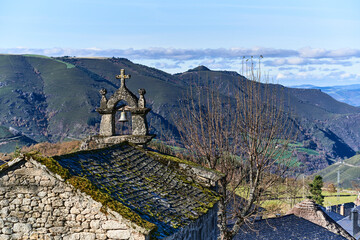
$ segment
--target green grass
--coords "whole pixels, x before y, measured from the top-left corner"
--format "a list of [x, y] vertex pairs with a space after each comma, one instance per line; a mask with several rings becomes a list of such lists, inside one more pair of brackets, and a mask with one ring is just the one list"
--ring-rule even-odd
[[[324, 182], [331, 182], [335, 184], [337, 183], [337, 172], [339, 169], [340, 173], [340, 183], [342, 188], [351, 188], [352, 186], [352, 181], [356, 181], [359, 182], [358, 178], [360, 178], [360, 167], [357, 167], [357, 168], [344, 165], [336, 164], [337, 165], [333, 164], [315, 174], [320, 175], [323, 177]], [[352, 157], [343, 161], [346, 163], [351, 164], [356, 166], [360, 166], [360, 155], [356, 155]]]
[[311, 149], [299, 147], [300, 148], [296, 148], [296, 150], [300, 152], [304, 152], [308, 154], [309, 155], [316, 155], [316, 156], [320, 154], [316, 151]]
[[24, 54], [22, 56], [28, 57], [32, 57], [43, 58], [50, 59], [52, 58], [47, 56], [35, 54]]
[[357, 196], [355, 195], [351, 196], [340, 196], [338, 201], [336, 196], [329, 197], [325, 197], [324, 200], [324, 206], [329, 206], [341, 204], [350, 202], [354, 202], [355, 201]]
[[45, 58], [29, 57], [27, 59], [29, 63], [41, 72], [42, 79], [44, 80], [44, 92], [49, 94], [47, 98], [49, 115], [51, 116], [48, 123], [51, 134], [55, 137], [55, 140], [61, 140], [63, 135], [68, 134], [77, 137], [83, 132], [82, 128], [75, 126], [80, 125], [86, 125], [87, 119], [94, 114], [91, 97], [99, 98], [98, 89], [93, 88], [93, 80], [82, 71], [76, 68], [69, 68], [60, 60], [49, 61]]
[[65, 64], [68, 69], [75, 68], [75, 65], [62, 61], [61, 60], [46, 56], [42, 55], [32, 54], [24, 54], [21, 56], [30, 57], [41, 58], [46, 59], [50, 59], [56, 61], [60, 63]]

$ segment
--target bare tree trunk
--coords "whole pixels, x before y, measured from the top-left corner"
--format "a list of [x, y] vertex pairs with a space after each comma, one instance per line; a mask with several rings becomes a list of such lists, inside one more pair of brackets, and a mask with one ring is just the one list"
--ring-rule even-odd
[[[255, 216], [258, 205], [262, 200], [263, 193], [273, 185], [277, 179], [285, 174], [289, 166], [289, 158], [284, 157], [291, 139], [291, 123], [289, 115], [284, 112], [284, 103], [278, 93], [281, 87], [261, 83], [260, 62], [258, 72], [254, 72], [254, 64], [252, 58], [246, 70], [248, 81], [241, 78], [235, 83], [233, 89], [228, 88], [228, 95], [224, 94], [224, 86], [222, 81], [218, 79], [208, 85], [196, 85], [191, 87], [188, 95], [183, 102], [181, 116], [176, 121], [184, 145], [190, 154], [192, 160], [224, 174], [219, 184], [219, 192], [221, 196], [218, 206], [218, 226], [220, 233], [219, 240], [231, 240], [245, 223], [251, 223]], [[234, 202], [230, 213], [227, 206], [230, 199], [238, 199]], [[230, 214], [235, 222], [233, 226], [229, 226], [228, 218]], [[241, 197], [235, 197], [236, 191], [240, 191]], [[205, 78], [198, 72], [199, 81]], [[204, 82], [209, 82], [207, 77]]]
[[220, 233], [218, 240], [224, 240], [231, 239], [227, 237], [228, 233], [227, 218], [227, 208], [226, 204], [227, 194], [227, 184], [226, 177], [223, 177], [219, 182], [219, 193], [221, 196], [221, 197], [218, 203], [218, 226]]

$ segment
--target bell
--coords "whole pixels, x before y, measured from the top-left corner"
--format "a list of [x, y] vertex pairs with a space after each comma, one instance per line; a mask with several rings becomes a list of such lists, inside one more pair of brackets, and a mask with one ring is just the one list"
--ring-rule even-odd
[[126, 112], [124, 111], [122, 111], [120, 117], [121, 118], [117, 121], [122, 122], [127, 122], [128, 121], [126, 117]]

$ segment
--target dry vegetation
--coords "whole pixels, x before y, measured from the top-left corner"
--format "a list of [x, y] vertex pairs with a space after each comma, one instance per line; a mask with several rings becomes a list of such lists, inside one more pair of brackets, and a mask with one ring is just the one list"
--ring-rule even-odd
[[69, 141], [71, 142], [53, 143], [45, 142], [30, 146], [31, 147], [23, 147], [20, 152], [37, 152], [44, 156], [50, 157], [53, 156], [57, 155], [61, 155], [74, 152], [79, 150], [80, 145], [80, 141]]

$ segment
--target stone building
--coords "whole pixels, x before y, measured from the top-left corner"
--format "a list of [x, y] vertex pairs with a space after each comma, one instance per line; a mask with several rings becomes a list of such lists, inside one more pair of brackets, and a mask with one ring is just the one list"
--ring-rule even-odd
[[219, 178], [216, 172], [204, 168], [195, 164], [123, 143], [106, 148], [82, 151], [70, 154], [48, 158], [30, 154], [19, 157], [5, 164], [0, 167], [0, 239], [127, 239], [131, 240], [166, 239], [186, 239], [207, 240], [216, 239], [216, 227], [218, 194], [212, 189]]
[[284, 216], [274, 218], [270, 218], [256, 221], [251, 227], [244, 225], [234, 239], [237, 240], [251, 240], [255, 239], [262, 240], [270, 240], [274, 239], [278, 240], [299, 239], [324, 240], [355, 240], [349, 233], [332, 219], [312, 200], [307, 199], [300, 203], [299, 203]]
[[305, 200], [295, 205], [287, 214], [293, 214], [299, 217], [303, 218], [328, 230], [329, 231], [341, 236], [349, 240], [355, 240], [350, 234], [330, 217], [323, 211], [319, 205], [314, 202], [314, 200], [308, 199]]

